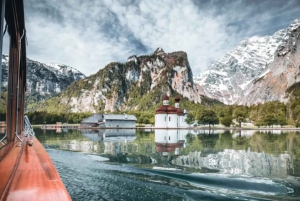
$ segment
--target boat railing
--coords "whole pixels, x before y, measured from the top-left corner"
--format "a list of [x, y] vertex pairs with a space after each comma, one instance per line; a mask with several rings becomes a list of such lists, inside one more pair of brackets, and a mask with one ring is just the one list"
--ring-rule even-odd
[[32, 127], [28, 117], [25, 114], [24, 119], [24, 131], [23, 131], [25, 139], [27, 136], [27, 138], [28, 143], [31, 147], [33, 143], [33, 138], [35, 135], [35, 134]]
[[7, 134], [5, 131], [5, 134], [3, 138], [1, 139], [0, 140], [0, 144], [1, 142], [4, 146], [6, 144], [3, 142], [6, 138]]

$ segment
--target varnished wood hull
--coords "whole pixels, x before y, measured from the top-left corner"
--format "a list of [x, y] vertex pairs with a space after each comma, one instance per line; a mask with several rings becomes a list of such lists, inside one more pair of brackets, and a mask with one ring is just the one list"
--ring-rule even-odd
[[18, 142], [9, 152], [0, 164], [0, 173], [1, 177], [0, 184], [0, 190], [1, 200], [33, 201], [50, 200], [48, 201], [61, 200], [71, 200], [71, 199], [59, 175], [46, 151], [39, 141], [35, 137], [33, 146], [28, 146], [24, 138], [25, 143]]
[[[23, 0], [0, 0], [0, 37], [1, 47], [3, 43], [3, 37], [4, 17], [6, 22], [7, 32], [10, 39], [7, 90], [6, 121], [6, 134], [1, 142], [0, 157], [0, 200], [15, 200], [20, 201], [31, 200], [29, 201], [37, 200], [42, 201], [47, 200], [52, 201], [59, 200], [71, 200], [69, 195], [60, 178], [52, 162], [44, 148], [38, 140], [34, 139], [33, 146], [28, 146], [24, 137], [21, 143], [19, 139], [24, 131], [24, 108], [25, 104], [24, 100], [26, 88], [26, 33], [24, 11], [24, 4]], [[0, 53], [2, 56], [2, 47]], [[0, 59], [0, 67], [2, 61]], [[2, 84], [0, 78], [0, 85]]]

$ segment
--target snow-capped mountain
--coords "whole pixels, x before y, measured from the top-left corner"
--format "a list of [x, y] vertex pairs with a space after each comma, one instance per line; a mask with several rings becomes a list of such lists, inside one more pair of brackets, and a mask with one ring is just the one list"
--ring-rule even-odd
[[282, 102], [286, 102], [292, 97], [300, 98], [300, 31], [300, 20], [298, 20], [289, 27], [288, 38], [280, 47], [276, 50], [275, 55], [273, 62], [269, 64], [265, 70], [262, 75], [253, 80], [243, 92], [243, 96], [237, 99], [237, 103], [247, 105], [259, 103], [263, 103], [267, 101], [271, 101], [278, 100]]
[[[26, 98], [31, 99], [36, 101], [41, 100], [47, 97], [50, 97], [59, 93], [65, 90], [72, 82], [77, 81], [85, 77], [85, 75], [73, 68], [65, 65], [59, 64], [46, 64], [31, 60], [27, 58], [27, 84], [26, 82], [27, 87]], [[2, 73], [3, 86], [4, 92], [7, 85], [7, 79], [8, 59], [9, 61], [8, 55], [4, 54], [2, 56], [2, 69], [3, 75]]]
[[268, 97], [262, 98], [257, 97], [257, 101], [253, 100], [252, 102], [245, 99], [251, 88], [253, 92], [252, 86], [272, 70], [269, 66], [274, 62], [275, 58], [285, 56], [288, 52], [286, 45], [292, 40], [296, 44], [297, 39], [299, 42], [299, 35], [294, 39], [292, 39], [297, 31], [299, 31], [300, 24], [300, 20], [296, 20], [286, 29], [280, 30], [271, 36], [259, 37], [255, 36], [243, 41], [235, 48], [231, 51], [227, 53], [219, 60], [211, 64], [208, 68], [209, 69], [198, 76], [194, 77], [194, 81], [202, 86], [206, 96], [217, 99], [227, 104], [251, 104], [259, 102], [264, 102], [269, 100]]

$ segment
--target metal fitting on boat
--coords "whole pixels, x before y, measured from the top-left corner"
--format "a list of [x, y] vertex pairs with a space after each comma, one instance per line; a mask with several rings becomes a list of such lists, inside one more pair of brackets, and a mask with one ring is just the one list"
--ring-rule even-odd
[[33, 140], [29, 140], [28, 143], [29, 146], [32, 146], [33, 144]]

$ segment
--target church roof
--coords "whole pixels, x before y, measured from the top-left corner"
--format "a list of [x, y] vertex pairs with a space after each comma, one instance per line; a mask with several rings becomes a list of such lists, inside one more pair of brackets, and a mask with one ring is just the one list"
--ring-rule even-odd
[[180, 101], [180, 97], [178, 96], [175, 97], [175, 102], [179, 102]]
[[135, 116], [134, 115], [124, 114], [105, 114], [104, 117], [105, 120], [132, 120], [136, 121], [137, 120]]
[[176, 143], [155, 143], [156, 145], [157, 152], [172, 152], [177, 148], [179, 148], [183, 146], [183, 142], [180, 142], [180, 141]]
[[180, 116], [184, 116], [184, 113], [182, 109], [180, 108], [176, 108], [177, 110], [177, 114]]
[[159, 106], [156, 111], [156, 114], [177, 114], [177, 108], [176, 108], [172, 106], [166, 105], [161, 105], [163, 106]]
[[169, 100], [169, 96], [165, 94], [163, 97], [163, 100]]

